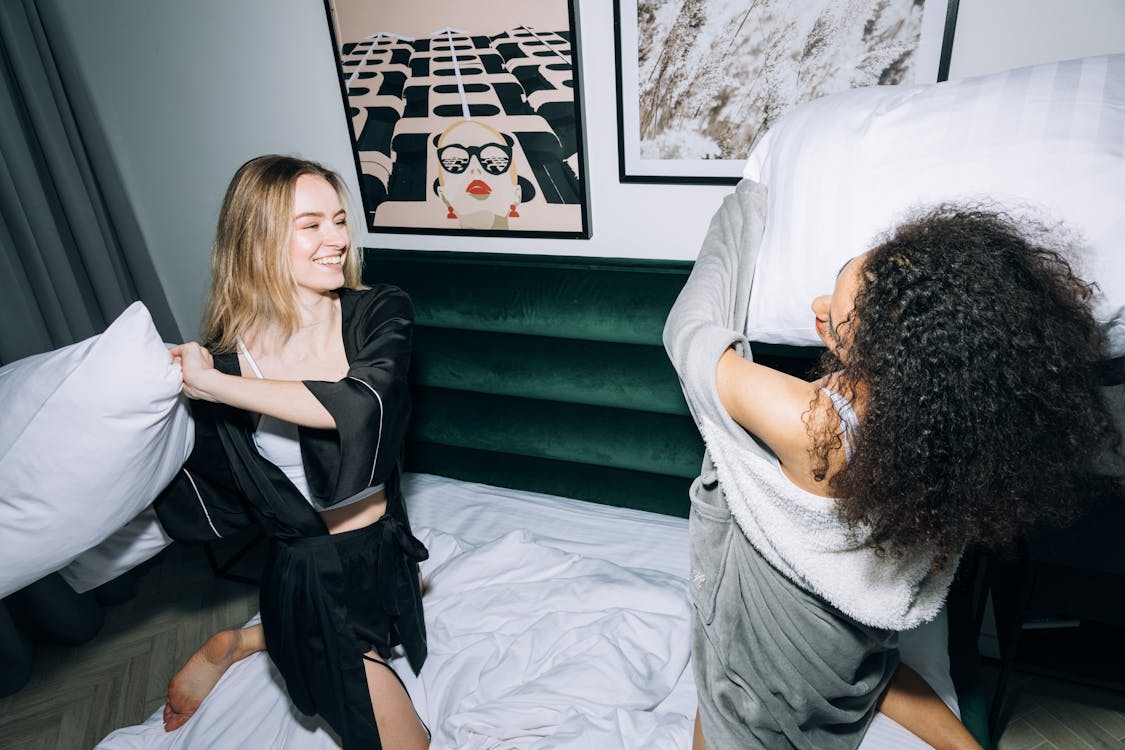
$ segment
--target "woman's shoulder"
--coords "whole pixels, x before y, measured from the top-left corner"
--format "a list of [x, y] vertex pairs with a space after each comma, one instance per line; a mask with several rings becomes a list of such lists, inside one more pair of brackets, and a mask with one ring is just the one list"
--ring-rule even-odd
[[413, 304], [408, 294], [400, 288], [392, 284], [378, 283], [362, 289], [344, 288], [337, 290], [345, 314], [358, 314], [361, 318], [371, 314], [388, 315], [405, 315], [413, 319]]

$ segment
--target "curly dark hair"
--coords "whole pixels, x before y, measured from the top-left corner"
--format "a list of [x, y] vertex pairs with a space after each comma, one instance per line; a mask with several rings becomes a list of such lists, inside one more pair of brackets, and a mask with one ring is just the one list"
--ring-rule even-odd
[[[1104, 356], [1104, 335], [1089, 310], [1095, 287], [1077, 278], [1064, 256], [1066, 244], [1055, 230], [981, 207], [943, 205], [916, 216], [893, 231], [864, 259], [849, 337], [838, 356], [828, 354], [821, 363], [821, 373], [833, 373], [831, 384], [857, 405], [862, 421], [849, 462], [828, 480], [843, 519], [871, 531], [867, 542], [882, 554], [902, 555], [930, 549], [938, 566], [955, 557], [966, 544], [1005, 545], [1038, 520], [1067, 522], [1080, 508], [1079, 476], [1107, 443], [1119, 449], [1121, 442], [1101, 393], [1097, 365]], [[827, 475], [829, 452], [841, 445], [839, 428], [808, 419], [816, 478]], [[813, 409], [826, 400], [818, 394]]]

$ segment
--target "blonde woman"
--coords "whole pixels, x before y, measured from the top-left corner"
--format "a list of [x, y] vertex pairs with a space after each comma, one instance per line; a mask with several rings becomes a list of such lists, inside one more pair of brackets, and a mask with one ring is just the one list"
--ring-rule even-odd
[[284, 678], [290, 697], [302, 712], [321, 715], [341, 737], [345, 748], [426, 748], [429, 739], [401, 682], [386, 661], [392, 647], [401, 644], [414, 671], [420, 670], [427, 651], [417, 564], [428, 552], [411, 533], [399, 485], [399, 459], [409, 411], [407, 381], [413, 314], [409, 297], [388, 284], [366, 289], [360, 284], [361, 262], [351, 243], [340, 176], [314, 163], [273, 154], [250, 160], [235, 173], [223, 200], [213, 251], [212, 278], [202, 330], [204, 344], [189, 342], [171, 350], [183, 369], [184, 391], [192, 400], [197, 433], [195, 449], [182, 471], [157, 500], [156, 510], [167, 531], [178, 540], [212, 540], [255, 523], [272, 542], [261, 588], [261, 626], [216, 633], [170, 682], [164, 717], [167, 732], [187, 722], [230, 663], [265, 648]]

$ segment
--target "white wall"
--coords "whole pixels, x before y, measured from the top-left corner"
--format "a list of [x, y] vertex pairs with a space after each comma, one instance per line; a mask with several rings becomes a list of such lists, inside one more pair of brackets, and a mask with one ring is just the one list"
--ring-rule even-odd
[[951, 58], [950, 79], [991, 73], [1038, 63], [1111, 53], [1125, 52], [1125, 0], [960, 0], [958, 18]]
[[323, 162], [344, 174], [355, 174], [323, 5], [319, 0], [54, 0], [64, 25], [60, 30], [80, 62], [110, 143], [180, 329], [192, 338], [197, 330], [209, 276], [209, 250], [225, 185], [239, 165], [252, 156], [269, 152], [297, 153]]
[[[238, 165], [254, 155], [271, 152], [294, 153], [320, 161], [342, 173], [359, 195], [323, 3], [319, 0], [54, 0], [64, 24], [51, 32], [64, 35], [78, 58], [94, 98], [177, 321], [186, 333], [196, 330], [207, 282], [209, 245], [225, 184]], [[693, 259], [711, 216], [731, 187], [625, 184], [618, 181], [612, 3], [607, 0], [579, 0], [581, 75], [593, 237], [589, 240], [544, 240], [392, 235], [361, 235], [362, 244], [373, 247], [674, 259]], [[956, 78], [1042, 61], [1125, 49], [1125, 2], [1118, 0], [961, 0], [950, 75]]]

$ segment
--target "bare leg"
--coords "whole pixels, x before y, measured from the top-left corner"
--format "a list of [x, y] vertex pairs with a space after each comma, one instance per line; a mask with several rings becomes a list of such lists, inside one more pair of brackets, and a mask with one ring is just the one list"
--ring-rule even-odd
[[909, 667], [900, 664], [879, 704], [878, 709], [938, 750], [982, 750], [980, 746], [957, 717], [944, 703], [924, 679]]
[[180, 727], [193, 715], [224, 673], [233, 663], [259, 651], [265, 650], [264, 634], [260, 624], [237, 630], [224, 630], [212, 635], [169, 682], [163, 717], [165, 731], [170, 732]]
[[366, 655], [381, 662], [374, 663], [365, 658], [364, 663], [369, 690], [380, 740], [383, 747], [399, 750], [428, 750], [429, 740], [416, 711], [407, 693], [396, 677], [374, 651]]
[[700, 716], [697, 711], [694, 727], [692, 750], [705, 750], [705, 744], [702, 732]]

